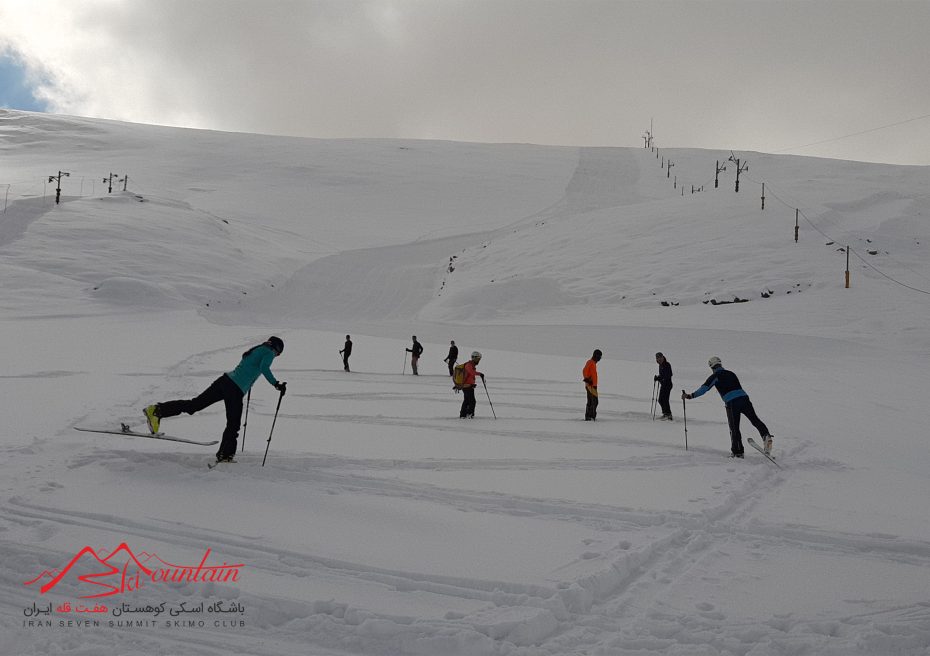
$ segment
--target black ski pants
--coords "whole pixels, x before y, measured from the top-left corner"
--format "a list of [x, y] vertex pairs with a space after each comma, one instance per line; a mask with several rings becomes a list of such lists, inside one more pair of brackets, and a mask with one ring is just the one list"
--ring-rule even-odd
[[766, 437], [769, 433], [768, 429], [755, 412], [752, 404], [748, 396], [744, 396], [736, 399], [726, 405], [727, 414], [731, 438], [731, 450], [733, 454], [743, 454], [744, 450], [739, 427], [741, 415], [745, 415], [752, 424], [759, 432], [762, 437]]
[[344, 369], [346, 372], [350, 372], [349, 361], [349, 353], [348, 355], [347, 353], [343, 355]]
[[462, 390], [464, 396], [460, 412], [460, 418], [470, 417], [474, 417], [476, 405], [475, 390], [475, 386], [471, 386], [469, 387], [464, 387]]
[[673, 386], [671, 382], [661, 382], [659, 391], [658, 400], [663, 416], [671, 417], [670, 396]]
[[158, 404], [158, 417], [163, 418], [172, 417], [184, 413], [191, 415], [220, 401], [224, 401], [225, 405], [227, 422], [217, 454], [218, 457], [234, 456], [237, 450], [237, 441], [242, 415], [244, 394], [235, 382], [224, 373], [212, 383], [204, 392], [192, 399], [170, 401]]
[[[597, 410], [599, 399], [596, 393], [596, 388], [587, 385], [585, 386], [586, 394], [586, 399], [585, 420], [596, 420]], [[591, 392], [593, 388], [594, 393]]]

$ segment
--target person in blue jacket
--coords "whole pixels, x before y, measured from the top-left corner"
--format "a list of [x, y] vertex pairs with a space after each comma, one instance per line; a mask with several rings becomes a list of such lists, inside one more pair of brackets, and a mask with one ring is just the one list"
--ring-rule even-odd
[[714, 356], [707, 361], [713, 372], [701, 387], [689, 394], [682, 390], [682, 398], [687, 399], [697, 398], [715, 387], [725, 404], [730, 432], [732, 457], [741, 458], [745, 456], [739, 427], [741, 415], [745, 415], [758, 431], [763, 440], [765, 453], [770, 455], [773, 444], [773, 437], [766, 426], [756, 414], [748, 395], [741, 387], [740, 382], [735, 373], [724, 369], [720, 357]]
[[284, 344], [280, 337], [272, 336], [265, 342], [246, 351], [235, 369], [220, 376], [203, 392], [194, 399], [168, 401], [147, 406], [143, 411], [150, 430], [153, 434], [158, 432], [161, 419], [177, 416], [182, 413], [193, 414], [222, 400], [225, 405], [227, 422], [216, 457], [218, 462], [235, 462], [234, 457], [237, 450], [237, 441], [243, 407], [243, 398], [261, 375], [283, 395], [286, 391], [286, 383], [278, 381], [271, 371], [270, 366], [275, 357], [283, 354]]

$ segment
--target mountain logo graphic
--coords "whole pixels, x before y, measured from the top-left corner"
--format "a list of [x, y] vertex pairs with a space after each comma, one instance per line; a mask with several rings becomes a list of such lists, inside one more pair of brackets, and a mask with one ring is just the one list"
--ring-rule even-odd
[[238, 581], [243, 564], [206, 565], [211, 551], [208, 547], [199, 564], [193, 566], [172, 564], [153, 554], [143, 551], [137, 556], [125, 541], [103, 558], [93, 547], [87, 546], [82, 549], [58, 572], [45, 570], [32, 580], [24, 582], [25, 586], [40, 585], [39, 591], [42, 596], [64, 581], [88, 589], [89, 594], [78, 595], [80, 598], [91, 599], [110, 596], [135, 591], [149, 584], [181, 584], [189, 582], [219, 582], [226, 583]]

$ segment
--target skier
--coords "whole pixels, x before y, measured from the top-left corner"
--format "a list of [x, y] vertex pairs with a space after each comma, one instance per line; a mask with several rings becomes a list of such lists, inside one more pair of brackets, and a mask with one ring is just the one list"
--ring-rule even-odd
[[343, 355], [344, 369], [346, 372], [350, 372], [349, 363], [349, 356], [351, 355], [352, 349], [353, 344], [351, 340], [350, 335], [346, 335], [346, 340], [345, 344], [344, 349], [338, 352]]
[[463, 394], [464, 396], [460, 411], [460, 418], [474, 418], [476, 403], [475, 395], [476, 381], [476, 376], [480, 376], [484, 381], [485, 375], [478, 371], [476, 367], [480, 361], [482, 356], [479, 351], [472, 352], [470, 360], [464, 364], [465, 378], [462, 387]]
[[586, 398], [585, 421], [595, 421], [597, 412], [598, 400], [598, 382], [597, 363], [602, 359], [602, 350], [595, 349], [591, 358], [585, 364], [582, 374], [586, 392]]
[[658, 401], [662, 410], [662, 415], [661, 420], [673, 421], [669, 399], [671, 391], [673, 387], [672, 382], [672, 369], [670, 364], [662, 353], [658, 352], [655, 356], [656, 361], [659, 366], [659, 372], [653, 379], [659, 383], [659, 390]]
[[183, 412], [193, 414], [221, 400], [225, 403], [227, 422], [216, 457], [218, 462], [234, 462], [244, 397], [261, 374], [283, 396], [286, 391], [286, 383], [278, 381], [269, 369], [272, 361], [283, 352], [284, 344], [280, 337], [272, 336], [267, 341], [244, 352], [240, 362], [233, 371], [225, 373], [219, 377], [203, 392], [193, 399], [168, 401], [147, 406], [143, 411], [150, 430], [153, 434], [158, 432], [161, 419], [177, 416]]
[[444, 360], [448, 365], [450, 378], [454, 375], [454, 367], [457, 362], [458, 352], [458, 348], [452, 339], [448, 355]]
[[411, 353], [411, 363], [413, 375], [418, 375], [418, 361], [423, 352], [423, 347], [417, 340], [416, 335], [412, 336], [413, 343], [411, 348], [405, 350]]
[[744, 451], [739, 426], [741, 414], [745, 414], [748, 419], [759, 432], [763, 440], [765, 454], [770, 454], [773, 446], [773, 437], [766, 426], [757, 416], [747, 393], [742, 389], [736, 374], [723, 368], [721, 358], [714, 356], [707, 361], [713, 372], [701, 387], [689, 394], [682, 390], [682, 398], [689, 399], [699, 397], [715, 386], [725, 404], [731, 437], [731, 457], [744, 458]]

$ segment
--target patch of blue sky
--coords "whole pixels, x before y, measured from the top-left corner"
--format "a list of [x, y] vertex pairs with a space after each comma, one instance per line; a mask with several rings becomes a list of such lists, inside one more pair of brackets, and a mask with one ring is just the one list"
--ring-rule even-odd
[[48, 109], [47, 105], [34, 96], [34, 88], [30, 83], [25, 69], [21, 62], [7, 53], [0, 52], [0, 108], [14, 109], [18, 110], [44, 112]]

